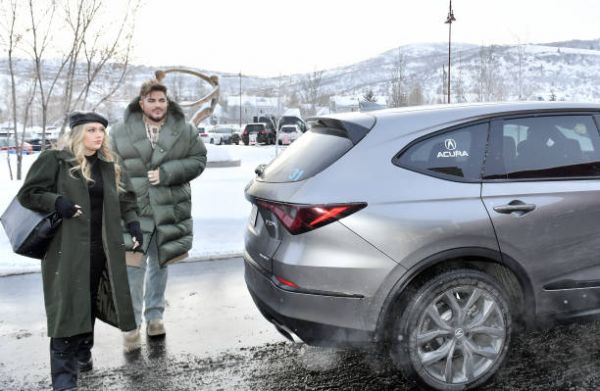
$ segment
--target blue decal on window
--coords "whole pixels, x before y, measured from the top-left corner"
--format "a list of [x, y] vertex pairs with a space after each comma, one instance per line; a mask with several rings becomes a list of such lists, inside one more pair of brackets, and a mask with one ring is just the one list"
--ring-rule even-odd
[[296, 169], [292, 171], [293, 172], [289, 175], [288, 179], [295, 181], [299, 180], [303, 175], [304, 173], [304, 171], [300, 169]]

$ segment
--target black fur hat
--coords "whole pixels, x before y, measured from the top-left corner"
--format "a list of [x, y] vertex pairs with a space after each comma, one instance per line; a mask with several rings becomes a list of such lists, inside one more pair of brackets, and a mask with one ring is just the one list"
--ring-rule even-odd
[[69, 125], [71, 129], [78, 125], [93, 122], [97, 122], [102, 124], [106, 128], [108, 125], [108, 120], [103, 116], [97, 113], [93, 112], [72, 112], [69, 117]]

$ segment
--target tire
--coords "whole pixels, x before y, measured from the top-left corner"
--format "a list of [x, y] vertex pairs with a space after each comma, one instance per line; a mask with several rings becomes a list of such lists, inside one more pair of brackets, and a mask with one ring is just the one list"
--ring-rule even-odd
[[476, 270], [462, 269], [439, 274], [406, 295], [405, 310], [394, 319], [391, 337], [391, 358], [395, 365], [409, 379], [426, 388], [438, 390], [468, 390], [476, 388], [487, 382], [504, 363], [511, 340], [512, 320], [507, 296], [497, 282], [487, 274]]
[[210, 144], [214, 144], [214, 139], [211, 138], [210, 140]]

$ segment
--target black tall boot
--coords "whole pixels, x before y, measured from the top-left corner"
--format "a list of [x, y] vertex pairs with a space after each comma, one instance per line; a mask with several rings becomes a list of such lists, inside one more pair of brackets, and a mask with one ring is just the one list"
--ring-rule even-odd
[[76, 337], [56, 338], [50, 338], [50, 357], [52, 385], [54, 391], [77, 390], [78, 364], [77, 366], [76, 350], [78, 349], [79, 338]]
[[77, 362], [78, 366], [80, 372], [86, 372], [92, 370], [93, 366], [93, 363], [91, 350], [94, 344], [94, 340], [93, 333], [88, 333], [82, 335], [79, 341], [78, 347], [76, 353]]

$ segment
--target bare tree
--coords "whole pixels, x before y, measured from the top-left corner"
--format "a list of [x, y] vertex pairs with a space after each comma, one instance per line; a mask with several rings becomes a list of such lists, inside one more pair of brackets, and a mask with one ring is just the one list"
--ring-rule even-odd
[[322, 79], [323, 71], [318, 71], [316, 70], [311, 73], [308, 73], [301, 81], [301, 91], [300, 93], [304, 102], [311, 105], [311, 111], [310, 115], [314, 115], [316, 112], [316, 105], [318, 104], [321, 93], [321, 83]]
[[[63, 104], [63, 118], [62, 133], [66, 125], [69, 113], [76, 109], [96, 109], [114, 95], [125, 79], [128, 68], [132, 44], [133, 31], [135, 24], [135, 17], [140, 5], [139, 0], [128, 0], [126, 4], [127, 10], [114, 26], [112, 36], [100, 22], [98, 16], [105, 5], [103, 0], [80, 0], [76, 2], [65, 2], [65, 8], [66, 22], [71, 32], [71, 46], [66, 55], [67, 60], [65, 80], [65, 98]], [[97, 87], [96, 83], [102, 75], [104, 78], [103, 85], [108, 88]], [[79, 77], [79, 68], [83, 65], [85, 71], [83, 77]], [[110, 71], [116, 70], [116, 76]]]
[[364, 101], [374, 103], [378, 102], [377, 101], [377, 99], [372, 89], [371, 90], [370, 88], [366, 90], [362, 97]]
[[46, 131], [48, 119], [48, 107], [57, 83], [68, 60], [66, 56], [61, 60], [55, 74], [47, 77], [48, 67], [44, 67], [44, 56], [53, 35], [54, 18], [56, 11], [56, 2], [52, 1], [47, 8], [42, 8], [40, 13], [35, 10], [41, 10], [39, 6], [34, 7], [33, 0], [29, 0], [30, 28], [31, 36], [30, 53], [35, 65], [35, 76], [38, 83], [38, 88], [41, 108], [42, 126], [42, 136], [41, 145], [42, 151], [46, 146]]
[[418, 80], [414, 79], [412, 83], [412, 85], [408, 98], [407, 104], [413, 106], [422, 105], [425, 103], [425, 99], [423, 91], [421, 84]]
[[389, 86], [389, 94], [390, 98], [388, 102], [388, 107], [399, 107], [407, 105], [406, 78], [405, 73], [406, 64], [405, 59], [399, 48], [398, 51], [398, 55], [392, 68]]
[[[22, 37], [23, 36], [16, 31], [17, 17], [17, 4], [16, 0], [2, 2], [2, 8], [4, 11], [2, 17], [3, 32], [2, 41], [7, 50], [8, 64], [10, 79], [12, 122], [13, 123], [14, 137], [15, 144], [18, 150], [17, 121], [17, 88], [15, 74], [15, 62], [14, 53], [18, 44]], [[13, 180], [13, 174], [9, 155], [7, 152], [7, 162], [9, 171], [10, 179]], [[20, 179], [18, 175], [16, 179]]]
[[441, 75], [442, 79], [441, 82], [441, 88], [442, 96], [440, 100], [439, 99], [440, 103], [448, 103], [447, 100], [448, 93], [447, 92], [447, 86], [448, 88], [447, 81], [447, 73], [446, 69], [445, 64], [442, 64], [442, 70]]
[[458, 71], [455, 76], [452, 83], [452, 90], [454, 93], [454, 101], [457, 103], [463, 103], [467, 101], [465, 95], [465, 91], [463, 78], [462, 63], [462, 55], [459, 51], [459, 58]]
[[518, 69], [517, 76], [518, 98], [518, 100], [523, 100], [523, 69], [524, 49], [524, 45], [519, 42], [518, 41], [517, 50], [517, 63]]
[[482, 46], [480, 49], [480, 65], [478, 83], [478, 100], [482, 102], [497, 100], [502, 100], [505, 94], [503, 78], [500, 71], [500, 68], [496, 54], [496, 49], [494, 45], [488, 47]]

